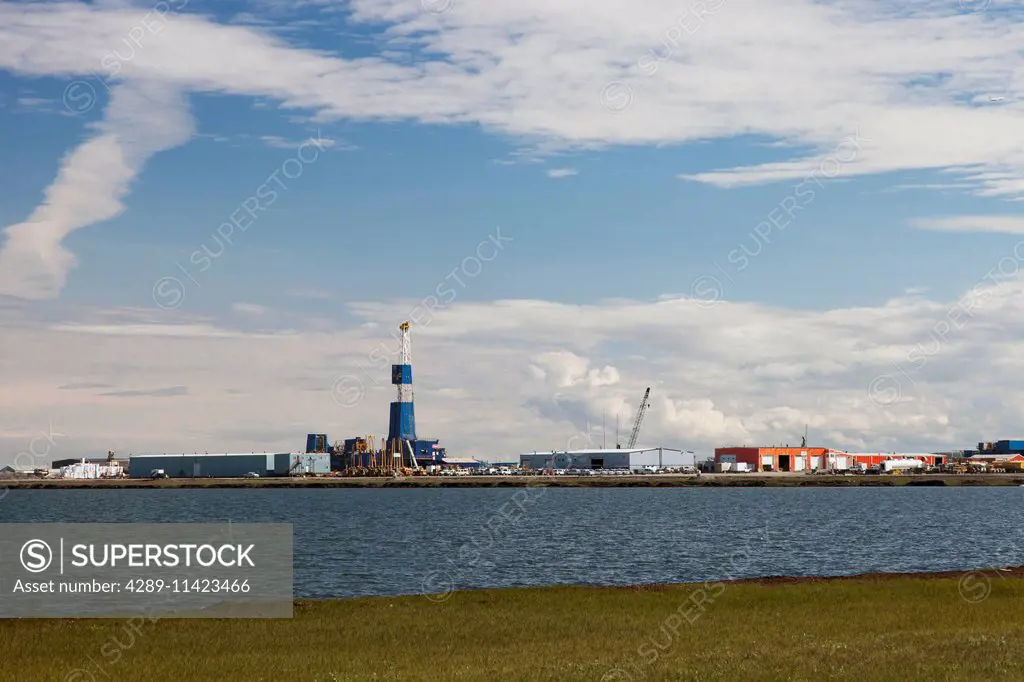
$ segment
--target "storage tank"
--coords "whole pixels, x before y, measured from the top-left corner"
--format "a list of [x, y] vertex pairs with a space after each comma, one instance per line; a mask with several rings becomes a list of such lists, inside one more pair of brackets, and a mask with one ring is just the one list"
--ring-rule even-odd
[[893, 460], [887, 460], [880, 463], [880, 467], [883, 472], [890, 472], [896, 470], [921, 469], [924, 467], [924, 462], [916, 459], [895, 459]]

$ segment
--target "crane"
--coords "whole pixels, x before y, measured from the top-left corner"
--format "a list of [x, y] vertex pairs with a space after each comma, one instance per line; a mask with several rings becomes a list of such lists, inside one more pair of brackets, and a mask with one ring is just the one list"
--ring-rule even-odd
[[627, 448], [631, 449], [635, 447], [643, 418], [649, 405], [649, 397], [651, 389], [649, 386], [645, 392], [635, 420], [631, 436]]

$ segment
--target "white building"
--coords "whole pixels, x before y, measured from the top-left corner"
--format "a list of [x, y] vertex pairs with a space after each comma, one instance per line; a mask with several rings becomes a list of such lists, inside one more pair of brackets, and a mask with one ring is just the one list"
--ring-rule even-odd
[[637, 470], [656, 467], [676, 468], [694, 463], [692, 452], [666, 448], [643, 448], [641, 449], [598, 449], [534, 452], [520, 455], [520, 466], [524, 469], [540, 470], [545, 469], [622, 469]]
[[124, 470], [120, 465], [114, 464], [111, 465], [92, 462], [87, 462], [83, 459], [82, 461], [64, 466], [59, 469], [57, 473], [58, 477], [66, 479], [85, 479], [118, 478], [124, 476]]

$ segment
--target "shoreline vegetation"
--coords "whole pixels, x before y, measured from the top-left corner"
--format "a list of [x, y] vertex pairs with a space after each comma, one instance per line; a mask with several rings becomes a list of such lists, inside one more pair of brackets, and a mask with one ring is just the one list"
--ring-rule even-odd
[[274, 477], [254, 479], [234, 478], [108, 479], [83, 480], [79, 479], [0, 479], [0, 489], [186, 489], [209, 488], [253, 489], [280, 488], [484, 488], [539, 487], [597, 488], [708, 487], [864, 487], [931, 486], [973, 487], [984, 486], [1024, 486], [1024, 474], [1007, 474], [842, 475], [794, 474], [706, 474], [700, 475], [570, 476], [470, 476], [460, 477], [414, 476], [396, 478], [376, 477]]
[[450, 681], [483, 680], [620, 682], [646, 680], [725, 681], [755, 679], [770, 682], [821, 679], [867, 682], [934, 680], [991, 681], [1024, 679], [1024, 610], [1024, 567], [963, 572], [872, 574], [843, 577], [772, 577], [722, 582], [603, 587], [585, 586], [458, 591], [443, 595], [295, 601], [294, 618], [277, 620], [181, 619], [154, 620], [0, 619], [0, 639], [6, 644], [0, 679], [23, 682], [112, 679], [143, 682], [176, 682], [184, 679], [259, 682], [286, 680], [325, 682], [375, 680]]

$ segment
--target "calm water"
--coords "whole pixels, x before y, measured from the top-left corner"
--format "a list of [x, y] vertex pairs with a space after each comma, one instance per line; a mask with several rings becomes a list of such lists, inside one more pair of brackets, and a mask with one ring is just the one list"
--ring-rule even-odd
[[1024, 488], [613, 489], [537, 489], [293, 490], [159, 490], [13, 491], [0, 502], [0, 522], [289, 522], [294, 524], [295, 594], [301, 597], [351, 596], [440, 592], [449, 589], [570, 583], [623, 584], [709, 580], [770, 575], [836, 575], [875, 571], [960, 570], [1024, 564]]

